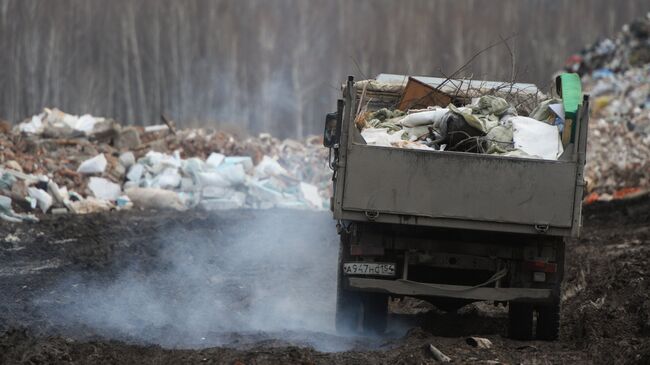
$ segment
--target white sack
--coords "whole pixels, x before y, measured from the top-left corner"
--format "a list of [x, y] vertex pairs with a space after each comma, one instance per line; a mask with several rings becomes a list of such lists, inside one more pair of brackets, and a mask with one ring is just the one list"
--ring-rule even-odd
[[563, 152], [563, 148], [560, 136], [557, 127], [531, 118], [518, 116], [511, 119], [513, 126], [513, 135], [514, 147], [521, 150], [530, 155], [549, 160], [556, 160]]

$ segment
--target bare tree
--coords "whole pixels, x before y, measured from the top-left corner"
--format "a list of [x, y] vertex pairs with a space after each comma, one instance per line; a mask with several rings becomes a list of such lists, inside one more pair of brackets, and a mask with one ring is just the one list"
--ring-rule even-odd
[[[293, 137], [319, 132], [322, 116], [334, 107], [340, 85], [347, 75], [374, 76], [380, 72], [444, 76], [460, 68], [473, 54], [504, 37], [517, 34], [508, 44], [510, 48], [496, 47], [482, 54], [457, 76], [498, 80], [531, 82], [546, 85], [553, 72], [562, 67], [565, 57], [601, 36], [612, 35], [636, 16], [650, 11], [648, 0], [617, 2], [605, 0], [505, 0], [494, 3], [476, 0], [450, 1], [406, 0], [307, 1], [299, 0], [246, 1], [240, 0], [0, 0], [0, 117], [15, 122], [39, 112], [46, 106], [55, 106], [75, 114], [88, 113], [114, 117], [126, 123], [156, 123], [162, 112], [183, 126], [194, 125], [235, 128], [252, 133], [270, 131], [282, 137]], [[575, 24], [574, 17], [566, 14], [580, 14], [579, 30]]]

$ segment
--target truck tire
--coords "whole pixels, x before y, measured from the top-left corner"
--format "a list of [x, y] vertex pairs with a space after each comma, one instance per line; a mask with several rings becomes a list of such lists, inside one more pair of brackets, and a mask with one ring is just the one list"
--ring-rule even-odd
[[336, 331], [345, 334], [356, 334], [363, 314], [360, 293], [346, 290], [344, 283], [345, 277], [343, 270], [343, 263], [349, 259], [349, 254], [350, 250], [349, 243], [349, 234], [343, 232], [340, 238], [339, 255], [337, 273], [337, 295], [336, 302], [335, 325]]
[[513, 339], [520, 340], [531, 340], [533, 333], [533, 308], [532, 304], [524, 303], [509, 302], [508, 321], [509, 322], [508, 329], [508, 336]]
[[538, 340], [549, 341], [557, 340], [559, 335], [560, 317], [560, 306], [559, 302], [554, 304], [541, 306], [537, 308], [538, 315], [537, 320], [536, 337]]
[[388, 296], [384, 294], [374, 293], [364, 293], [360, 296], [362, 297], [363, 311], [363, 315], [362, 326], [365, 333], [373, 335], [380, 335], [384, 333], [387, 327], [388, 305]]

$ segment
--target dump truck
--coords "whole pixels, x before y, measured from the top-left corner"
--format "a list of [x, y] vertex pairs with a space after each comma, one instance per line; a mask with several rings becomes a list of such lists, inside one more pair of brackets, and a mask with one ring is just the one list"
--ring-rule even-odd
[[[384, 332], [387, 325], [389, 300], [412, 297], [427, 301], [443, 311], [455, 311], [468, 303], [486, 301], [508, 307], [508, 332], [511, 339], [555, 340], [559, 331], [561, 287], [564, 273], [566, 239], [578, 236], [581, 228], [581, 207], [585, 185], [583, 173], [587, 140], [589, 97], [581, 94], [571, 117], [567, 109], [567, 127], [572, 129], [562, 155], [555, 161], [464, 152], [415, 150], [368, 145], [354, 123], [362, 107], [372, 110], [398, 104], [403, 95], [406, 76], [381, 74], [373, 80], [356, 81], [351, 76], [342, 87], [342, 98], [338, 100], [337, 111], [326, 115], [324, 145], [330, 148], [329, 165], [333, 169], [331, 207], [340, 238], [336, 310], [336, 328], [340, 331]], [[467, 87], [467, 81], [415, 76], [416, 81], [444, 95], [461, 96], [463, 90], [495, 90], [500, 83], [476, 82], [476, 87]], [[539, 92], [533, 84], [510, 84], [508, 91], [527, 101], [527, 95]], [[557, 92], [562, 98], [567, 87], [573, 87], [574, 98], [576, 85], [562, 85], [558, 77]]]

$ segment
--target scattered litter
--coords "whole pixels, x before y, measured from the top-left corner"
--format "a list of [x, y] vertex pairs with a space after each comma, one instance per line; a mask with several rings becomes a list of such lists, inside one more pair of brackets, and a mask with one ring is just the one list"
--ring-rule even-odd
[[112, 210], [114, 206], [111, 202], [104, 200], [91, 197], [84, 198], [86, 199], [71, 202], [70, 204], [72, 212], [79, 214], [85, 214], [105, 212]]
[[470, 337], [466, 339], [466, 343], [471, 346], [474, 347], [482, 349], [489, 349], [491, 348], [493, 344], [492, 343], [489, 339], [485, 338], [477, 337]]
[[186, 209], [184, 202], [181, 199], [178, 193], [168, 190], [157, 188], [141, 188], [138, 187], [134, 188], [126, 189], [126, 194], [135, 207], [146, 209], [175, 210], [182, 211]]
[[29, 222], [38, 222], [38, 219], [32, 215], [26, 214], [19, 214], [13, 211], [11, 204], [12, 202], [11, 198], [4, 196], [0, 196], [0, 219], [10, 222], [17, 223], [26, 221]]
[[51, 213], [54, 215], [66, 214], [68, 213], [68, 209], [66, 208], [56, 208], [52, 209]]
[[91, 177], [88, 186], [91, 191], [96, 198], [111, 201], [116, 201], [122, 193], [120, 185], [112, 182], [104, 178]]
[[589, 131], [587, 159], [585, 170], [588, 192], [597, 194], [590, 197], [589, 201], [613, 199], [614, 192], [627, 188], [638, 188], [646, 191], [650, 190], [650, 39], [647, 32], [650, 27], [650, 17], [646, 16], [638, 19], [624, 26], [619, 34], [610, 39], [606, 38], [587, 47], [579, 54], [572, 56], [567, 63], [567, 69], [580, 74], [585, 92], [592, 95], [592, 115]]
[[432, 344], [429, 345], [429, 350], [430, 350], [435, 360], [438, 362], [446, 363], [451, 362], [451, 359], [439, 350]]
[[[67, 212], [81, 214], [136, 207], [146, 209], [167, 209], [184, 210], [195, 206], [205, 210], [220, 209], [265, 209], [275, 207], [302, 209], [328, 209], [332, 173], [327, 164], [327, 149], [323, 148], [321, 137], [309, 137], [303, 140], [278, 140], [267, 134], [241, 139], [224, 132], [199, 129], [171, 129], [167, 124], [147, 127], [123, 126], [111, 119], [96, 117], [87, 114], [80, 116], [71, 115], [54, 108], [46, 110], [19, 124], [11, 131], [0, 136], [0, 189], [7, 195], [23, 201], [16, 207], [62, 214]], [[29, 152], [23, 145], [14, 144], [18, 136], [32, 140]], [[3, 217], [17, 221], [24, 219], [7, 213]]]
[[96, 174], [103, 173], [105, 170], [107, 165], [107, 161], [103, 153], [96, 156], [88, 160], [82, 162], [77, 170], [78, 173], [85, 174]]
[[300, 190], [303, 196], [303, 198], [315, 208], [320, 209], [322, 208], [322, 199], [318, 192], [318, 188], [315, 186], [307, 183], [301, 182], [300, 185]]
[[120, 155], [119, 159], [119, 163], [126, 169], [130, 168], [131, 166], [135, 165], [136, 161], [135, 156], [132, 152], [128, 151], [130, 152], [125, 152]]
[[[368, 103], [355, 119], [355, 124], [364, 140], [369, 145], [410, 149], [483, 153], [515, 157], [557, 160], [563, 152], [561, 133], [564, 121], [563, 111], [557, 99], [546, 99], [542, 94], [534, 95], [543, 101], [532, 111], [539, 120], [519, 115], [528, 111], [516, 109], [512, 96], [504, 95], [504, 97], [488, 94], [472, 98], [461, 98], [445, 105], [439, 104], [444, 101], [448, 102], [451, 98], [432, 98], [429, 105], [422, 104], [424, 99], [417, 99], [417, 105], [425, 109], [412, 109], [405, 111], [383, 108], [371, 112], [366, 109], [377, 107]], [[407, 97], [405, 90], [401, 96], [402, 100]]]
[[38, 207], [43, 211], [41, 212], [46, 213], [53, 204], [53, 200], [51, 196], [45, 191], [35, 187], [30, 187], [27, 189], [30, 197], [36, 200]]

